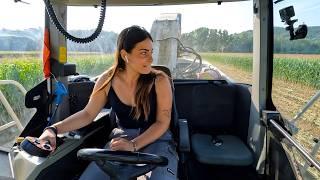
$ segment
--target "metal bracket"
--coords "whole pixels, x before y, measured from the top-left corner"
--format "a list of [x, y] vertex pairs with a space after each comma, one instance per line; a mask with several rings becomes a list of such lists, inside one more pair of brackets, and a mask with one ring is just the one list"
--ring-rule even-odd
[[274, 111], [264, 110], [262, 112], [262, 120], [261, 120], [264, 126], [268, 126], [268, 122], [271, 118], [272, 119], [276, 121], [279, 121], [281, 118], [280, 113], [278, 111]]
[[[316, 156], [320, 147], [320, 140], [318, 138], [314, 138], [313, 140], [315, 144], [314, 145], [312, 149], [310, 154], [311, 154], [312, 157], [316, 159]], [[309, 167], [313, 167], [312, 166], [309, 162], [306, 162], [302, 168], [301, 170], [303, 175], [306, 171], [307, 171]]]
[[287, 123], [288, 128], [291, 132], [293, 134], [297, 134], [299, 130], [299, 129], [296, 125], [297, 121], [301, 119], [302, 115], [315, 103], [320, 97], [320, 91], [318, 91], [304, 106], [303, 108], [299, 110], [299, 111], [292, 120]]

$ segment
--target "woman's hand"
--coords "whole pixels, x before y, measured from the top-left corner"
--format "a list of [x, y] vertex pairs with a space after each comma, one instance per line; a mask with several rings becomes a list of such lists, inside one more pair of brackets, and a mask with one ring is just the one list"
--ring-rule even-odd
[[111, 150], [117, 151], [121, 150], [122, 151], [131, 151], [133, 152], [135, 150], [133, 142], [130, 141], [124, 138], [118, 137], [119, 138], [115, 138], [110, 141], [110, 146]]
[[46, 129], [39, 138], [41, 140], [49, 141], [51, 146], [53, 150], [53, 152], [56, 148], [56, 136], [57, 136], [54, 131], [50, 129]]

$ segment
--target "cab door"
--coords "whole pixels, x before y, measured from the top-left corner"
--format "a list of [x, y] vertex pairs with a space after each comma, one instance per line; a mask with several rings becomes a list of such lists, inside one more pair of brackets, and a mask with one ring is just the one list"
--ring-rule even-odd
[[263, 114], [263, 119], [267, 129], [267, 167], [266, 171], [271, 179], [320, 179], [320, 153], [319, 149], [320, 115], [320, 53], [319, 49], [320, 45], [320, 23], [316, 19], [320, 10], [320, 2], [311, 0], [303, 1], [294, 0], [296, 1], [275, 1], [272, 3], [273, 11], [273, 40], [272, 44], [273, 52], [271, 60], [269, 77], [272, 76], [272, 83], [268, 84], [273, 87], [270, 93], [270, 99], [267, 103], [267, 109], [275, 111], [265, 111]]

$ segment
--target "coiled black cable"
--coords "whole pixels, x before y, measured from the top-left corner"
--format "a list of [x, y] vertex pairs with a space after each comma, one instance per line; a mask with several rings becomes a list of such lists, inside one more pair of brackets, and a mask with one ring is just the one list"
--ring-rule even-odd
[[51, 4], [50, 0], [44, 0], [45, 6], [50, 18], [58, 30], [68, 39], [74, 42], [79, 43], [88, 43], [92, 41], [98, 37], [102, 30], [105, 18], [106, 6], [106, 0], [101, 0], [101, 7], [99, 20], [98, 25], [95, 31], [90, 36], [83, 38], [79, 38], [72, 35], [68, 33], [65, 29], [61, 24], [58, 19], [55, 13]]

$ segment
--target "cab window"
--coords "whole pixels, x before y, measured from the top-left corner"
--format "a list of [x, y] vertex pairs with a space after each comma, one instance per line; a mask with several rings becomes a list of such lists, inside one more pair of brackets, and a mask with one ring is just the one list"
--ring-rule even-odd
[[[106, 16], [103, 29], [98, 38], [87, 44], [78, 44], [67, 40], [67, 62], [76, 64], [77, 73], [93, 78], [105, 71], [113, 64], [117, 37], [121, 30], [132, 25], [138, 25], [143, 27], [151, 33], [154, 42], [153, 53], [153, 65], [164, 65], [170, 68], [174, 79], [196, 79], [225, 80], [234, 82], [251, 84], [252, 62], [252, 31], [253, 27], [252, 12], [252, 1], [243, 1], [241, 2], [227, 2], [220, 5], [215, 4], [203, 4], [162, 6], [112, 7], [107, 7]], [[27, 91], [44, 80], [42, 58], [43, 60], [44, 26], [45, 9], [43, 1], [35, 0], [28, 4], [11, 1], [0, 1], [1, 7], [7, 7], [10, 11], [0, 11], [0, 17], [5, 17], [0, 19], [0, 80], [14, 80], [20, 83]], [[88, 37], [97, 26], [99, 17], [99, 8], [91, 7], [76, 7], [70, 6], [67, 12], [67, 28], [69, 33], [78, 37]], [[24, 95], [17, 88], [10, 85], [0, 85], [1, 91], [6, 97], [22, 125], [22, 129], [33, 116], [34, 110], [24, 108]], [[1, 131], [0, 145], [13, 140], [20, 132], [15, 124]], [[1, 118], [0, 125], [5, 125], [13, 120], [4, 105], [0, 102], [0, 112]]]
[[[24, 93], [29, 90], [43, 80], [42, 63], [43, 30], [38, 22], [44, 22], [44, 7], [40, 0], [28, 4], [16, 3], [13, 1], [1, 1], [0, 4], [1, 8], [0, 15], [0, 78], [0, 148], [11, 148], [15, 139], [21, 132], [31, 118], [35, 114], [35, 109], [27, 109], [24, 105]], [[33, 16], [33, 14], [37, 14], [37, 16]]]
[[[273, 82], [272, 99], [277, 109], [281, 114], [284, 119], [294, 126], [291, 130], [295, 139], [313, 156], [320, 162], [319, 143], [320, 121], [320, 72], [320, 35], [320, 24], [317, 19], [320, 9], [320, 3], [317, 1], [299, 1], [285, 1], [274, 4], [274, 47], [273, 70]], [[294, 156], [303, 177], [315, 177], [315, 179], [320, 179], [320, 172], [309, 166], [305, 160], [294, 150]], [[310, 107], [306, 109], [304, 107], [309, 103]], [[315, 100], [312, 104], [311, 98]], [[299, 112], [306, 111], [303, 113]]]
[[[138, 25], [143, 27], [151, 33], [154, 42], [153, 53], [153, 65], [164, 65], [170, 68], [174, 79], [194, 79], [229, 80], [234, 82], [251, 84], [253, 39], [252, 38], [253, 21], [251, 11], [252, 1], [246, 1], [244, 2], [222, 3], [221, 5], [211, 4], [182, 5], [178, 6], [116, 7], [107, 7], [106, 19], [104, 25], [104, 29], [100, 36], [93, 42], [86, 44], [78, 44], [68, 41], [68, 62], [77, 64], [77, 71], [81, 74], [86, 74], [92, 77], [98, 75], [107, 69], [113, 64], [114, 54], [116, 47], [116, 39], [121, 30], [132, 25]], [[91, 34], [98, 20], [99, 14], [98, 9], [89, 7], [70, 7], [68, 10], [68, 28], [72, 34], [85, 37]], [[128, 21], [128, 17], [135, 17], [135, 18]], [[79, 23], [79, 19], [84, 22], [86, 23]]]

